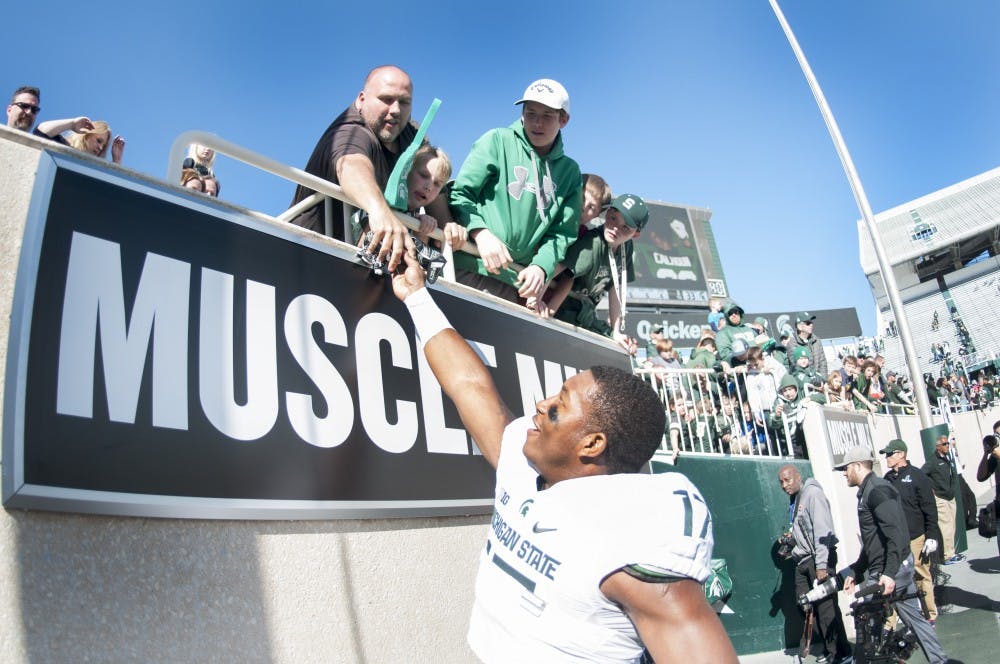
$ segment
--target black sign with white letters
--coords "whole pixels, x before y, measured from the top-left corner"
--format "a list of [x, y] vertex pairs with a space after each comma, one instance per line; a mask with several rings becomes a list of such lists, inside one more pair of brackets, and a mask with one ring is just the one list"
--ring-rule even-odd
[[[309, 518], [480, 513], [491, 510], [495, 480], [419, 353], [409, 317], [384, 278], [372, 277], [348, 248], [237, 212], [202, 197], [136, 182], [68, 158], [43, 155], [25, 233], [8, 353], [4, 421], [4, 506], [191, 518]], [[500, 391], [515, 415], [532, 412], [536, 401], [558, 390], [565, 378], [596, 363], [628, 368], [626, 356], [607, 343], [537, 321], [529, 314], [487, 304], [459, 289], [439, 284], [433, 295], [451, 322], [487, 359]]]

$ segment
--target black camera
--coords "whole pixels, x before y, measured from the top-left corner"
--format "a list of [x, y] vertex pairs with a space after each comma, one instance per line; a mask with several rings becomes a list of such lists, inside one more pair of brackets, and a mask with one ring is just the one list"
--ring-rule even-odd
[[786, 531], [779, 536], [777, 540], [777, 548], [776, 552], [779, 557], [783, 559], [790, 559], [795, 545], [794, 539], [791, 533]]
[[[417, 262], [424, 271], [427, 284], [434, 284], [447, 262], [442, 253], [420, 241], [414, 234], [410, 233], [411, 238], [415, 246]], [[367, 231], [363, 237], [361, 248], [357, 252], [357, 256], [371, 268], [373, 275], [382, 276], [388, 274], [387, 264], [379, 260], [377, 253], [368, 252], [368, 248], [374, 236], [374, 231]]]
[[890, 595], [882, 595], [882, 587], [874, 582], [868, 582], [860, 585], [855, 595], [856, 601], [851, 604], [852, 614], [854, 618], [856, 635], [855, 661], [870, 664], [895, 663], [907, 660], [918, 646], [918, 640], [913, 631], [904, 625], [890, 632], [884, 628], [886, 620], [893, 610], [892, 605], [898, 602], [920, 597], [923, 593], [919, 591], [910, 595], [898, 590]]

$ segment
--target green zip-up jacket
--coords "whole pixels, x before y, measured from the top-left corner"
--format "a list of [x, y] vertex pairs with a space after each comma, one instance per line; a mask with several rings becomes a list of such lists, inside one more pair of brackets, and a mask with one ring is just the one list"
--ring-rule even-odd
[[[543, 157], [537, 154], [525, 134], [520, 118], [509, 127], [492, 129], [477, 140], [459, 172], [451, 193], [450, 204], [455, 220], [471, 232], [485, 227], [505, 244], [514, 262], [524, 266], [538, 265], [548, 278], [552, 276], [556, 264], [564, 258], [567, 248], [576, 239], [582, 203], [582, 181], [579, 165], [564, 154], [561, 132], [557, 137], [551, 151]], [[471, 255], [459, 252], [455, 257], [456, 268], [494, 277], [511, 285], [515, 283], [518, 274], [509, 268], [496, 275], [489, 275], [481, 260]]]

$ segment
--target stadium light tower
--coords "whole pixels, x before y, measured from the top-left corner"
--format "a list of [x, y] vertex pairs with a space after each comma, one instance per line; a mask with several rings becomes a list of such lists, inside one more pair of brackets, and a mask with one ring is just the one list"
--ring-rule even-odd
[[818, 82], [776, 0], [768, 0], [795, 55], [812, 92], [839, 156], [863, 219], [868, 229], [876, 255], [879, 269], [897, 325], [913, 387], [921, 429], [927, 429], [932, 426], [930, 406], [924, 382], [921, 375], [907, 317], [903, 308], [897, 284], [861, 181], [832, 112], [828, 105]]

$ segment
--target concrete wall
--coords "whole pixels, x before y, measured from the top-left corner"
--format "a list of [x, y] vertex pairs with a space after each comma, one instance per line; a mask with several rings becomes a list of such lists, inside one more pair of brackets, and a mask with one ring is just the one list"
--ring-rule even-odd
[[[91, 516], [2, 509], [0, 513], [0, 660], [6, 663], [84, 661], [398, 662], [403, 661], [465, 662], [474, 659], [465, 642], [478, 552], [484, 540], [488, 517], [467, 517], [350, 521], [287, 522], [189, 521]], [[0, 126], [0, 359], [5, 360], [12, 298], [22, 234], [41, 147], [56, 147]]]

